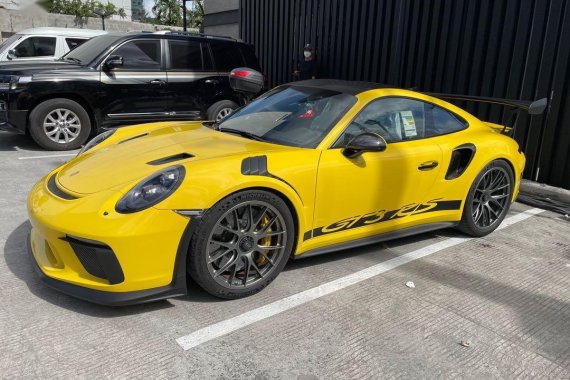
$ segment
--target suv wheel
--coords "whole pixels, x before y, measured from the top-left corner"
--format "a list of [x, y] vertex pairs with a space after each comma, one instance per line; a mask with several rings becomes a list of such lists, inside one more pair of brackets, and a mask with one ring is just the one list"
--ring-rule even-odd
[[232, 113], [232, 111], [238, 108], [238, 104], [230, 100], [223, 100], [215, 103], [208, 108], [207, 113], [208, 120], [219, 122], [220, 121]]
[[78, 148], [87, 141], [91, 131], [91, 126], [89, 115], [81, 105], [76, 102], [69, 99], [61, 98], [46, 100], [33, 109], [30, 115], [30, 133], [35, 142], [43, 148], [50, 150], [72, 150]]

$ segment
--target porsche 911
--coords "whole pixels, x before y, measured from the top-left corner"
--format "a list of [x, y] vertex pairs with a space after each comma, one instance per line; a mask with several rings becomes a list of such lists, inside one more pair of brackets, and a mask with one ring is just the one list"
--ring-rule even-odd
[[[76, 157], [46, 175], [32, 189], [27, 200], [31, 224], [30, 249], [37, 272], [49, 286], [76, 297], [105, 305], [124, 305], [186, 295], [188, 275], [207, 292], [220, 298], [234, 299], [255, 294], [274, 281], [289, 260], [313, 256], [445, 228], [455, 228], [471, 236], [486, 236], [498, 227], [518, 193], [526, 158], [506, 126], [485, 122], [436, 95], [382, 86], [374, 83], [331, 80], [312, 80], [284, 84], [262, 95], [219, 122], [163, 122], [109, 130], [90, 141]], [[496, 101], [535, 114], [544, 111], [545, 102]]]

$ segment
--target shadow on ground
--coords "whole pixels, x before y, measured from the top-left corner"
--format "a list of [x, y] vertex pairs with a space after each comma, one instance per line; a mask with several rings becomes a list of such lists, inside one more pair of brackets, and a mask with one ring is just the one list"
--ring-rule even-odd
[[8, 237], [5, 244], [4, 255], [7, 266], [11, 272], [24, 282], [32, 293], [36, 296], [52, 304], [69, 310], [75, 312], [95, 317], [104, 318], [111, 318], [150, 312], [174, 306], [169, 301], [159, 301], [151, 303], [131, 306], [117, 307], [109, 307], [97, 305], [74, 298], [53, 290], [45, 285], [36, 274], [31, 261], [32, 260], [27, 251], [27, 241], [31, 228], [30, 222], [26, 221], [16, 228]]
[[34, 142], [30, 136], [26, 135], [22, 135], [13, 133], [3, 132], [0, 131], [0, 151], [17, 151], [21, 149], [28, 151], [45, 151]]

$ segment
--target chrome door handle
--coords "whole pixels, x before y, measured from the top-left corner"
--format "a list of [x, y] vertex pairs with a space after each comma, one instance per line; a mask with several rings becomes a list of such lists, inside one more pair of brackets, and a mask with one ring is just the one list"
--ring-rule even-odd
[[419, 165], [418, 168], [420, 170], [425, 171], [433, 169], [438, 166], [438, 162], [436, 161], [428, 161]]
[[154, 79], [149, 82], [149, 84], [153, 85], [157, 85], [161, 86], [166, 84], [166, 82], [162, 80], [158, 79]]
[[217, 84], [219, 81], [215, 79], [208, 79], [204, 81], [205, 83], [212, 84]]

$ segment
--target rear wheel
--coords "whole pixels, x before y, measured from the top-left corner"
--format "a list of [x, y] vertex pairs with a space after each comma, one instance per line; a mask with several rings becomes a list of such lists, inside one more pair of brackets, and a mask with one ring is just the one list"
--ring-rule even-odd
[[71, 150], [76, 149], [86, 142], [90, 134], [91, 126], [89, 115], [81, 105], [76, 102], [69, 99], [60, 98], [44, 101], [34, 108], [30, 114], [30, 123], [29, 130], [31, 135], [35, 142], [43, 148], [49, 150]]
[[472, 185], [465, 203], [462, 217], [458, 229], [467, 234], [478, 237], [486, 235], [493, 231], [498, 227], [505, 217], [510, 207], [514, 188], [514, 174], [509, 164], [502, 160], [497, 160], [486, 166], [476, 178]]
[[205, 214], [192, 239], [188, 260], [188, 273], [207, 292], [218, 297], [230, 299], [242, 298], [257, 293], [274, 280], [284, 267], [293, 250], [294, 227], [292, 215], [284, 201], [274, 193], [258, 190], [251, 190], [234, 194], [219, 202]]
[[234, 110], [238, 108], [238, 104], [230, 100], [223, 100], [215, 103], [208, 108], [207, 113], [208, 120], [210, 120], [218, 122], [222, 120], [226, 117], [230, 115]]

